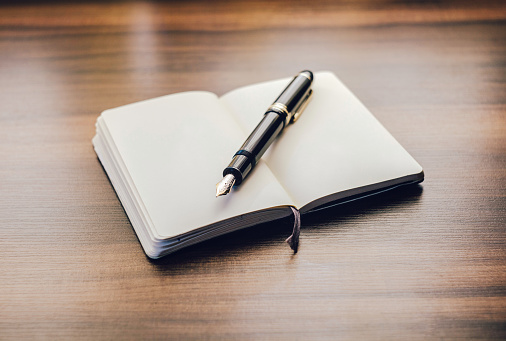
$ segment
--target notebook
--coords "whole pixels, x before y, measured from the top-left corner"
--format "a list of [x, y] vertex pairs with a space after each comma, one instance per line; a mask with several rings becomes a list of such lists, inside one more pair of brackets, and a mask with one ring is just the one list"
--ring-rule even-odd
[[104, 111], [97, 120], [95, 136], [92, 141], [96, 152], [125, 210], [147, 256], [158, 258], [187, 246], [227, 233], [291, 215], [293, 206], [304, 214], [402, 185], [418, 183], [425, 179], [422, 168], [376, 119], [358, 99], [330, 72], [319, 72], [314, 75], [313, 98], [297, 122], [287, 126], [267, 151], [245, 181], [227, 196], [215, 198], [215, 185], [222, 177], [223, 170], [273, 101], [289, 82], [291, 78], [276, 80], [239, 88], [219, 97], [213, 93], [198, 91], [174, 94], [135, 103]]

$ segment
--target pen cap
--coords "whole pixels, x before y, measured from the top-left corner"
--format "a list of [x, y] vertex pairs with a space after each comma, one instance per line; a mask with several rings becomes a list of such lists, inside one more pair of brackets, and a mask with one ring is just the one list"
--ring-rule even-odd
[[289, 121], [293, 115], [294, 111], [300, 104], [303, 99], [306, 98], [311, 86], [313, 79], [313, 75], [311, 71], [305, 70], [296, 75], [285, 89], [274, 102], [273, 106], [277, 104], [278, 105], [285, 106], [287, 111], [290, 116], [288, 120]]

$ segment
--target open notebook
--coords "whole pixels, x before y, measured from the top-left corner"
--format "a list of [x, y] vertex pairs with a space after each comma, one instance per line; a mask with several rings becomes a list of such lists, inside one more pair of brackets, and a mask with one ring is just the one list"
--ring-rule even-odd
[[272, 102], [288, 83], [290, 78], [261, 83], [233, 90], [220, 98], [210, 92], [187, 92], [160, 97], [104, 111], [97, 120], [97, 132], [92, 141], [97, 154], [137, 234], [146, 254], [152, 258], [158, 258], [186, 246], [232, 231], [292, 215], [291, 205], [298, 208], [302, 214], [359, 197], [401, 185], [422, 182], [424, 177], [421, 167], [341, 82], [331, 72], [319, 72], [314, 75], [313, 98], [297, 122], [288, 126], [267, 151], [247, 179], [225, 197], [215, 198], [215, 184], [221, 179], [223, 170]]

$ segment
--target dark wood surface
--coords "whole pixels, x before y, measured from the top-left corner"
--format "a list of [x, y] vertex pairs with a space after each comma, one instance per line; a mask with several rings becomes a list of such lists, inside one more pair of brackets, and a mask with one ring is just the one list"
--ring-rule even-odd
[[[13, 2], [0, 4], [0, 339], [143, 339], [194, 338], [227, 339], [506, 339], [506, 3], [478, 1], [361, 1], [335, 2], [157, 2], [149, 3]], [[148, 260], [91, 146], [96, 117], [105, 109], [166, 94], [190, 90], [207, 90], [220, 94], [239, 86], [289, 76], [302, 69], [331, 70], [351, 89], [425, 169], [425, 183], [304, 217], [300, 252], [293, 256], [283, 240], [289, 235], [290, 221], [271, 223], [200, 244], [155, 262]]]

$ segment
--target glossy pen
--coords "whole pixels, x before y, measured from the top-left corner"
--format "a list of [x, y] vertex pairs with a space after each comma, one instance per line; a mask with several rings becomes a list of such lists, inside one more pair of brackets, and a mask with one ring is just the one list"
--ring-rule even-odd
[[268, 108], [260, 122], [235, 154], [231, 162], [223, 171], [223, 178], [216, 186], [216, 197], [228, 194], [234, 185], [239, 186], [258, 162], [267, 149], [288, 124], [296, 121], [310, 100], [312, 93], [311, 86], [313, 79], [313, 75], [311, 71], [306, 70], [297, 74], [269, 108]]

